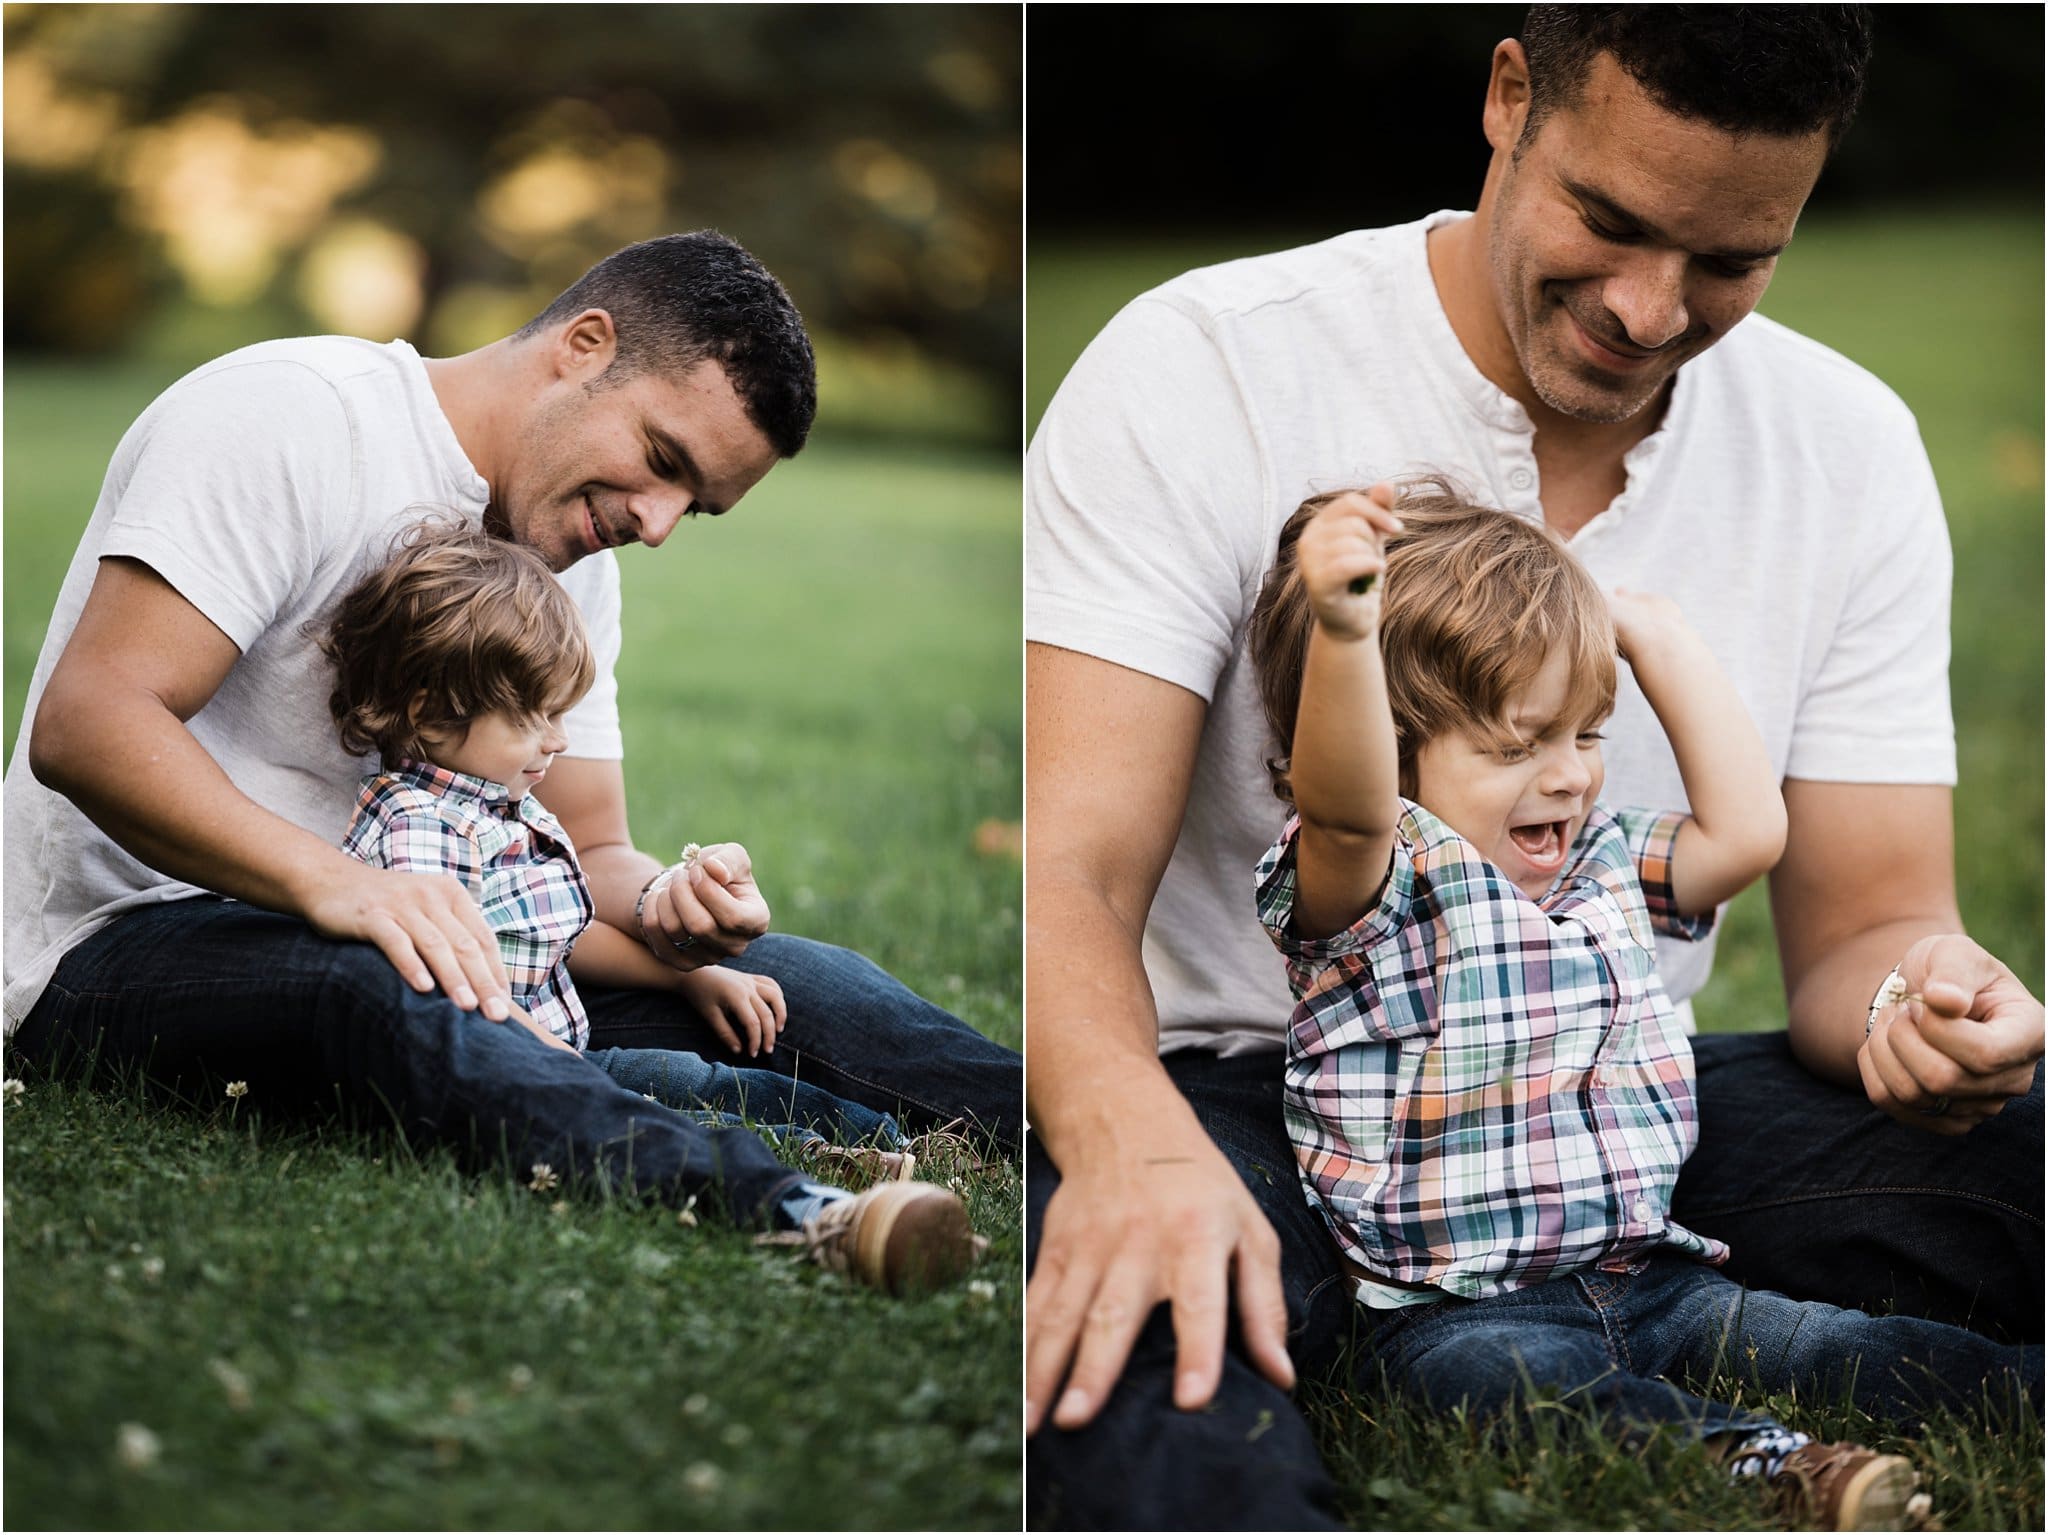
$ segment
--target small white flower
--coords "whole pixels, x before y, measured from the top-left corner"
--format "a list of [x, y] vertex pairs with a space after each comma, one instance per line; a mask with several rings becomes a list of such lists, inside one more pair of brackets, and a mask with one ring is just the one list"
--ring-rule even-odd
[[247, 1377], [227, 1361], [217, 1358], [209, 1361], [208, 1369], [222, 1389], [229, 1407], [238, 1412], [247, 1410], [252, 1405], [252, 1392]]
[[708, 1462], [700, 1461], [691, 1465], [685, 1472], [682, 1479], [685, 1489], [696, 1497], [707, 1498], [715, 1494], [722, 1483], [723, 1473], [718, 1467]]
[[246, 1081], [239, 1080], [229, 1082], [225, 1089], [225, 1095], [232, 1100], [238, 1100], [248, 1095], [249, 1089]]
[[159, 1256], [145, 1257], [140, 1266], [140, 1271], [145, 1281], [154, 1284], [161, 1280], [165, 1272], [165, 1261]]
[[528, 1186], [531, 1191], [538, 1193], [548, 1192], [556, 1188], [560, 1181], [550, 1164], [542, 1162], [532, 1165], [530, 1180]]
[[557, 1200], [550, 1205], [550, 1213], [557, 1217], [565, 1215], [570, 1211], [570, 1204], [565, 1200]]
[[722, 1437], [727, 1445], [736, 1448], [745, 1445], [751, 1437], [751, 1428], [746, 1423], [733, 1423], [724, 1430]]
[[161, 1441], [155, 1433], [145, 1426], [137, 1423], [127, 1422], [120, 1425], [117, 1432], [116, 1455], [119, 1462], [126, 1470], [139, 1471], [148, 1469], [156, 1463], [161, 1453]]
[[125, 1276], [122, 1266], [118, 1264], [107, 1264], [104, 1271], [107, 1280], [114, 1283], [119, 1283]]
[[997, 1287], [991, 1280], [978, 1279], [969, 1282], [966, 1288], [970, 1296], [980, 1303], [994, 1300]]
[[695, 1208], [697, 1201], [697, 1196], [690, 1196], [677, 1213], [678, 1224], [685, 1227], [695, 1227], [698, 1223], [698, 1219], [695, 1213]]
[[10, 1105], [18, 1103], [26, 1093], [26, 1083], [20, 1078], [9, 1078], [0, 1083], [0, 1096], [4, 1096], [5, 1102]]
[[525, 1393], [533, 1384], [534, 1372], [524, 1363], [515, 1365], [508, 1371], [507, 1378], [508, 1389], [516, 1395]]

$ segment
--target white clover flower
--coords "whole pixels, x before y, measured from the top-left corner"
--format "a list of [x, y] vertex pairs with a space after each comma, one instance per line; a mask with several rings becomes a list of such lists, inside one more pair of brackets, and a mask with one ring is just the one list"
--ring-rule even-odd
[[682, 1480], [686, 1491], [699, 1498], [708, 1498], [716, 1493], [723, 1481], [723, 1473], [718, 1467], [708, 1462], [700, 1461], [693, 1464], [684, 1472]]
[[698, 1219], [695, 1213], [695, 1207], [697, 1203], [697, 1196], [691, 1195], [677, 1213], [677, 1223], [684, 1227], [694, 1227], [698, 1225]]
[[17, 1103], [24, 1097], [26, 1090], [26, 1083], [20, 1078], [9, 1078], [0, 1083], [0, 1097], [4, 1097], [5, 1102], [10, 1105]]
[[131, 1422], [124, 1422], [117, 1429], [116, 1457], [122, 1467], [134, 1471], [147, 1470], [157, 1462], [161, 1454], [161, 1442], [158, 1436], [146, 1426]]
[[687, 1397], [681, 1405], [681, 1410], [685, 1416], [698, 1417], [710, 1409], [710, 1399], [706, 1394], [698, 1392]]
[[209, 1361], [207, 1368], [221, 1387], [230, 1409], [238, 1412], [247, 1410], [252, 1404], [252, 1392], [247, 1377], [227, 1361], [217, 1358]]
[[238, 1100], [248, 1095], [249, 1089], [246, 1081], [239, 1080], [229, 1082], [225, 1089], [225, 1095], [232, 1100]]
[[507, 1388], [515, 1395], [522, 1394], [531, 1388], [534, 1381], [534, 1373], [530, 1367], [522, 1363], [514, 1365], [507, 1373]]
[[151, 1256], [143, 1259], [140, 1265], [140, 1271], [145, 1281], [154, 1284], [162, 1279], [166, 1268], [165, 1261], [159, 1256]]
[[533, 1164], [528, 1188], [535, 1193], [544, 1193], [555, 1189], [560, 1181], [550, 1164], [544, 1162]]
[[969, 1282], [966, 1288], [970, 1296], [978, 1302], [988, 1302], [994, 1299], [997, 1288], [993, 1281], [982, 1279], [978, 1279]]

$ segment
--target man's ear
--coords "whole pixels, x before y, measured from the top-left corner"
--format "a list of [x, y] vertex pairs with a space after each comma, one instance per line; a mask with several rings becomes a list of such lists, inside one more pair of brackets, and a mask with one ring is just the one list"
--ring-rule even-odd
[[1517, 39], [1509, 38], [1498, 43], [1493, 53], [1483, 119], [1485, 136], [1495, 152], [1512, 152], [1521, 137], [1529, 109], [1530, 91], [1528, 64], [1523, 47]]
[[574, 317], [558, 331], [554, 349], [557, 374], [588, 382], [603, 374], [610, 366], [616, 355], [616, 329], [610, 313], [602, 308], [591, 308]]

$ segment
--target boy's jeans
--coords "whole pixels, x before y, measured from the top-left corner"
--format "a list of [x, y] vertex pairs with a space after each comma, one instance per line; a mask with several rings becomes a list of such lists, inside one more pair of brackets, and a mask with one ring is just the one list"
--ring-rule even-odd
[[[127, 912], [70, 952], [10, 1044], [31, 1063], [54, 1070], [93, 1060], [104, 1076], [143, 1069], [151, 1079], [209, 1099], [230, 1079], [248, 1083], [247, 1107], [290, 1113], [343, 1111], [399, 1129], [418, 1145], [448, 1145], [472, 1165], [509, 1165], [517, 1176], [544, 1162], [559, 1176], [600, 1173], [615, 1186], [677, 1202], [716, 1190], [738, 1219], [759, 1221], [800, 1177], [749, 1131], [702, 1124], [621, 1087], [585, 1059], [411, 989], [372, 945], [325, 940], [298, 919], [204, 896]], [[771, 1059], [774, 1067], [878, 1108], [934, 1123], [970, 1115], [998, 1137], [1016, 1137], [1022, 1108], [1019, 1058], [913, 994], [858, 954], [773, 934], [751, 944], [743, 963], [783, 984], [790, 1024]], [[594, 1047], [642, 1040], [606, 1040], [605, 1026], [664, 1035], [712, 1060], [727, 1054], [709, 1030], [663, 1019], [681, 1012], [669, 994], [589, 991]]]
[[778, 1142], [791, 1135], [800, 1141], [822, 1138], [844, 1145], [875, 1143], [890, 1149], [900, 1145], [903, 1138], [896, 1121], [889, 1115], [836, 1096], [816, 1086], [758, 1068], [725, 1066], [683, 1050], [609, 1048], [589, 1051], [587, 1058], [620, 1086], [710, 1123], [752, 1123], [757, 1131]]
[[1487, 1418], [1536, 1395], [1555, 1395], [1619, 1423], [1685, 1425], [1701, 1436], [1768, 1427], [1773, 1419], [1691, 1394], [1659, 1376], [1692, 1381], [1725, 1397], [1746, 1386], [1772, 1392], [1795, 1390], [1808, 1401], [1831, 1404], [1847, 1399], [1878, 1418], [1909, 1423], [1937, 1406], [1967, 1410], [1983, 1401], [1987, 1385], [1993, 1401], [2009, 1400], [2014, 1383], [2041, 1399], [2042, 1353], [2038, 1345], [2000, 1345], [1967, 1330], [1908, 1316], [1877, 1316], [1745, 1289], [1712, 1268], [1674, 1253], [1653, 1253], [1640, 1273], [1582, 1272], [1481, 1301], [1450, 1299], [1392, 1310], [1368, 1310], [1361, 1323], [1363, 1369], [1382, 1367], [1395, 1389], [1438, 1411], [1466, 1404], [1476, 1417]]

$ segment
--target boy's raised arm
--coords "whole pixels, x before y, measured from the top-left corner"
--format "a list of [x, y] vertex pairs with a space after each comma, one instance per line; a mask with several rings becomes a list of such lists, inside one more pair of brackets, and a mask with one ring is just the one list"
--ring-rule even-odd
[[1672, 859], [1672, 890], [1679, 911], [1687, 916], [1707, 912], [1771, 870], [1785, 849], [1787, 825], [1783, 796], [1763, 742], [1742, 701], [1706, 645], [1670, 598], [1618, 590], [1608, 593], [1620, 651], [1669, 738], [1691, 807], [1691, 818], [1680, 828]]
[[1324, 506], [1301, 533], [1297, 549], [1298, 568], [1315, 618], [1306, 656], [1296, 728], [1290, 751], [1289, 776], [1301, 820], [1293, 926], [1301, 938], [1323, 937], [1348, 927], [1373, 906], [1386, 879], [1400, 810], [1397, 743], [1388, 701], [1379, 638], [1383, 537], [1400, 530], [1391, 488], [1377, 484], [1369, 493], [1341, 495]]

